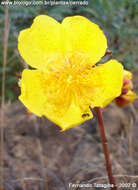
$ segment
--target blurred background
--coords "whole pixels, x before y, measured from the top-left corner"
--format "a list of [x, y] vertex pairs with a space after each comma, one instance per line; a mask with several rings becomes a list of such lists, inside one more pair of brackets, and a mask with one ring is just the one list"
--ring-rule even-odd
[[[0, 183], [4, 176], [4, 190], [69, 190], [68, 183], [78, 183], [87, 182], [107, 183], [104, 157], [98, 130], [98, 125], [95, 118], [82, 124], [82, 125], [61, 133], [59, 128], [45, 118], [40, 119], [30, 113], [26, 109], [18, 99], [20, 92], [18, 85], [18, 81], [22, 71], [26, 65], [18, 53], [17, 44], [18, 35], [21, 30], [27, 28], [32, 24], [34, 17], [41, 14], [46, 14], [61, 22], [64, 17], [75, 15], [81, 15], [86, 17], [100, 26], [106, 35], [108, 40], [108, 48], [114, 53], [103, 58], [103, 62], [112, 57], [116, 59], [122, 63], [126, 69], [130, 70], [134, 75], [133, 80], [135, 93], [136, 91], [138, 95], [138, 30], [137, 26], [138, 16], [138, 0], [88, 0], [89, 5], [82, 6], [78, 5], [74, 6], [57, 5], [53, 6], [15, 6], [9, 5], [8, 10], [9, 14], [8, 19], [9, 34], [7, 48], [7, 57], [5, 71], [6, 71], [5, 86], [5, 102], [4, 111], [0, 108], [0, 113], [3, 117], [0, 118], [3, 123], [4, 129], [1, 133], [2, 134], [0, 139], [1, 153], [4, 152], [4, 158], [2, 163], [2, 155], [0, 162]], [[137, 187], [130, 186], [126, 189], [135, 190], [138, 186], [138, 119], [138, 101], [133, 102], [135, 103], [120, 109], [112, 103], [103, 110], [104, 119], [111, 155], [111, 160], [113, 164], [113, 171], [116, 177], [117, 183], [135, 183]], [[2, 89], [2, 82], [4, 51], [4, 37], [5, 33], [4, 29], [5, 21], [5, 6], [0, 5], [0, 93]], [[81, 190], [85, 189], [92, 190], [97, 188], [81, 188]], [[77, 188], [69, 188], [72, 190], [77, 190]], [[2, 100], [1, 93], [0, 95], [0, 103]]]

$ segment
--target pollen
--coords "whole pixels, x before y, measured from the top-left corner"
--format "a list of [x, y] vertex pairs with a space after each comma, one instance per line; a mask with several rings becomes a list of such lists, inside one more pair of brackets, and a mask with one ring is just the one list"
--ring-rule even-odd
[[73, 77], [70, 73], [67, 78], [67, 83], [71, 84]]
[[[90, 102], [88, 103], [89, 98], [87, 97], [90, 96], [91, 98], [92, 89], [92, 85], [90, 81], [91, 77], [92, 66], [86, 63], [84, 59], [78, 55], [77, 56], [66, 58], [63, 60], [65, 61], [64, 65], [59, 67], [53, 68], [49, 67], [49, 78], [47, 82], [48, 84], [48, 88], [49, 93], [45, 92], [49, 94], [49, 101], [54, 103], [52, 104], [57, 106], [54, 106], [59, 110], [61, 115], [63, 106], [64, 105], [63, 113], [65, 108], [65, 106], [67, 110], [72, 102], [73, 102], [78, 106], [84, 111], [88, 109]], [[83, 101], [83, 107], [82, 104], [82, 99]]]

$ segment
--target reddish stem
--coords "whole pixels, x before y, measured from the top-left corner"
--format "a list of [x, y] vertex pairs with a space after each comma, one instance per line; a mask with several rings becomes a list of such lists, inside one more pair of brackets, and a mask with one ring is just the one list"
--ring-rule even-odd
[[101, 111], [99, 107], [96, 107], [95, 109], [97, 116], [99, 124], [100, 130], [101, 139], [104, 152], [106, 164], [106, 169], [108, 174], [108, 178], [111, 185], [112, 184], [115, 186], [110, 188], [113, 190], [117, 190], [116, 182], [115, 181], [114, 177], [112, 173], [112, 166], [111, 164], [109, 151], [108, 146], [108, 142], [105, 134], [104, 125], [102, 117], [102, 115]]

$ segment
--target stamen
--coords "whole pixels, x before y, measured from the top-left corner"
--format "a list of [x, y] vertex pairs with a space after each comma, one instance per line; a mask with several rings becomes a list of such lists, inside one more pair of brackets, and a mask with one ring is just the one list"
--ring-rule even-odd
[[[88, 64], [87, 65], [86, 60], [83, 56], [83, 54], [78, 54], [77, 56], [73, 56], [67, 57], [66, 55], [65, 59], [66, 65], [56, 68], [54, 66], [50, 66], [49, 75], [50, 76], [49, 81], [51, 81], [47, 84], [51, 85], [51, 89], [53, 89], [49, 94], [49, 101], [53, 102], [53, 105], [56, 105], [57, 108], [58, 106], [61, 114], [62, 114], [66, 107], [67, 110], [68, 108], [72, 102], [73, 102], [82, 109], [83, 112], [87, 111], [87, 110], [90, 104], [91, 105], [92, 88], [91, 79], [90, 81], [91, 75], [92, 66]], [[64, 109], [62, 109], [63, 105], [64, 103]], [[63, 101], [62, 106], [61, 105], [61, 101], [62, 103]]]

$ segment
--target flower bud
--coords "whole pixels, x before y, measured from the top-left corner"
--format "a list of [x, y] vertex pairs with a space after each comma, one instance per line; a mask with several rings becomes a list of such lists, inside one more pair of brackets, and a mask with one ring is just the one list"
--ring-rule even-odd
[[117, 106], [121, 107], [125, 106], [130, 103], [132, 103], [136, 98], [137, 100], [138, 96], [132, 91], [133, 87], [133, 84], [131, 80], [132, 78], [132, 73], [128, 71], [125, 70], [124, 73], [124, 77], [122, 90], [121, 95], [114, 100]]

